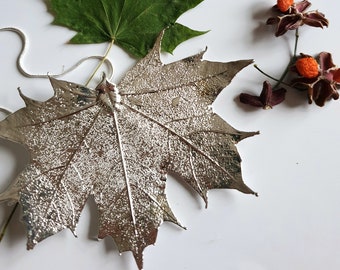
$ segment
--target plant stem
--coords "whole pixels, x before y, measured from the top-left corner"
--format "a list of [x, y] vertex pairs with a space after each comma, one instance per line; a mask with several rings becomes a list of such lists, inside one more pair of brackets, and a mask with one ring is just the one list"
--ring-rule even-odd
[[277, 82], [279, 81], [279, 80], [273, 77], [267, 73], [265, 72], [261, 69], [255, 64], [254, 65], [254, 66], [260, 73], [269, 78]]
[[270, 75], [262, 70], [255, 64], [254, 66], [260, 73], [269, 78], [277, 82], [277, 85], [282, 84], [287, 85], [285, 86], [290, 86], [284, 82], [280, 79], [275, 78]]
[[299, 36], [298, 27], [295, 31], [295, 38], [294, 49], [293, 54], [287, 66], [277, 83], [273, 88], [274, 89], [275, 89], [280, 86], [288, 73], [292, 64], [296, 61], [297, 48], [298, 44]]
[[292, 55], [290, 60], [283, 73], [279, 79], [277, 79], [268, 74], [263, 71], [255, 64], [254, 67], [261, 73], [267, 77], [275, 81], [277, 82], [273, 88], [273, 89], [277, 89], [280, 85], [290, 86], [290, 85], [284, 82], [284, 80], [288, 73], [292, 64], [296, 61], [297, 55], [297, 49], [299, 37], [298, 27], [295, 32], [295, 39], [293, 55]]
[[100, 61], [94, 70], [91, 74], [88, 80], [86, 81], [85, 86], [89, 86], [88, 85], [100, 68], [103, 64], [107, 58], [108, 55], [110, 51], [113, 46], [114, 42], [114, 40], [112, 40], [109, 44], [108, 48], [107, 48], [102, 60]]
[[295, 32], [295, 43], [293, 56], [294, 60], [296, 58], [297, 50], [298, 42], [299, 38], [299, 34], [298, 27]]
[[4, 236], [8, 226], [18, 206], [18, 203], [16, 203], [9, 216], [1, 231], [0, 236], [0, 242], [1, 242]]

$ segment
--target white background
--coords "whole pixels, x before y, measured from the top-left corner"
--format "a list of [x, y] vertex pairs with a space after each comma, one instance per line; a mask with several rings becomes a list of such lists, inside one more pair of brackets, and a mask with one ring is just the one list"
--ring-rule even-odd
[[[146, 270], [201, 270], [205, 269], [224, 270], [281, 270], [292, 269], [315, 270], [321, 269], [334, 270], [340, 269], [340, 174], [339, 165], [340, 140], [340, 101], [330, 101], [322, 108], [308, 104], [305, 94], [289, 91], [286, 102], [268, 111], [248, 107], [239, 103], [237, 97], [240, 92], [259, 93], [265, 78], [251, 66], [237, 75], [231, 84], [223, 91], [214, 104], [215, 111], [237, 129], [248, 131], [260, 131], [260, 135], [244, 140], [237, 145], [243, 160], [242, 164], [244, 181], [259, 194], [259, 198], [232, 190], [209, 191], [209, 207], [205, 210], [203, 201], [173, 178], [168, 179], [167, 196], [178, 219], [189, 229], [185, 231], [165, 222], [160, 228], [156, 245], [148, 247], [144, 253], [144, 265]], [[264, 24], [275, 1], [265, 0], [248, 1], [205, 0], [199, 6], [183, 15], [179, 21], [195, 29], [211, 31], [207, 34], [181, 44], [172, 55], [163, 55], [164, 62], [170, 62], [196, 53], [209, 46], [204, 59], [223, 61], [252, 58], [263, 69], [278, 77], [288, 62], [294, 41], [294, 32], [279, 38], [274, 37], [273, 28]], [[97, 225], [95, 204], [90, 200], [83, 211], [78, 228], [78, 238], [74, 238], [71, 232], [66, 230], [39, 243], [33, 251], [26, 251], [25, 231], [20, 221], [20, 210], [16, 213], [0, 247], [0, 268], [8, 270], [27, 269], [72, 269], [131, 270], [137, 268], [130, 252], [120, 255], [110, 238], [96, 242]], [[67, 29], [49, 24], [53, 19], [42, 0], [0, 0], [0, 27], [17, 27], [25, 32], [29, 40], [29, 47], [23, 64], [30, 73], [56, 73], [70, 66], [83, 57], [91, 55], [103, 55], [108, 44], [90, 45], [70, 45], [65, 43], [75, 34]], [[47, 79], [31, 79], [22, 77], [17, 71], [15, 61], [21, 46], [20, 39], [14, 33], [0, 32], [0, 106], [14, 111], [23, 106], [16, 89], [19, 85], [25, 94], [36, 99], [45, 100], [53, 94]], [[340, 63], [340, 54], [338, 32], [340, 25], [338, 2], [333, 0], [314, 0], [312, 8], [323, 12], [330, 21], [330, 28], [323, 30], [305, 26], [300, 29], [299, 53], [314, 54], [324, 51], [333, 52], [334, 63]], [[27, 158], [21, 147], [0, 140], [0, 190], [4, 190], [10, 181], [23, 167]], [[116, 46], [109, 55], [115, 67], [115, 82], [136, 62]], [[84, 84], [96, 62], [90, 62], [62, 78]], [[6, 205], [0, 205], [0, 225], [7, 218], [11, 208]]]

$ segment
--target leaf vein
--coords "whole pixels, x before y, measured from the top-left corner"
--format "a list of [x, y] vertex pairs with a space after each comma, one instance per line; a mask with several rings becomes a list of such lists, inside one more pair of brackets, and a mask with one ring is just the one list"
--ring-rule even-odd
[[[58, 183], [54, 189], [53, 195], [49, 203], [45, 209], [44, 214], [45, 212], [45, 217], [48, 211], [54, 203], [54, 199], [56, 195], [58, 190], [60, 189], [60, 185], [62, 184], [62, 180], [73, 159], [80, 149], [82, 147], [80, 147], [85, 140], [90, 131], [94, 125], [103, 109], [101, 108], [100, 108], [94, 118], [89, 127], [80, 140], [78, 144], [78, 146], [74, 152], [73, 152], [65, 166], [59, 166], [64, 169], [62, 173], [58, 176]], [[45, 172], [45, 173], [49, 172], [49, 170]]]
[[125, 107], [136, 113], [153, 122], [160, 126], [162, 128], [166, 130], [173, 135], [177, 137], [190, 148], [196, 151], [203, 156], [208, 160], [216, 167], [221, 170], [231, 178], [229, 179], [233, 179], [233, 178], [228, 171], [224, 168], [215, 160], [200, 149], [187, 139], [180, 135], [174, 130], [158, 121], [150, 116], [144, 113], [139, 110], [134, 108], [131, 106], [127, 104], [123, 104]]

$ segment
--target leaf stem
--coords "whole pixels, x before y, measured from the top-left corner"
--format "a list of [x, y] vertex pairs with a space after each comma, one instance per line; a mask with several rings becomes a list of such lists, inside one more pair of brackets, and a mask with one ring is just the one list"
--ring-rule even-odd
[[91, 81], [100, 68], [104, 63], [107, 58], [108, 55], [113, 46], [114, 42], [114, 40], [112, 40], [109, 44], [109, 46], [108, 46], [104, 55], [101, 61], [99, 62], [94, 70], [91, 74], [88, 80], [86, 81], [85, 86], [89, 86], [88, 85]]
[[9, 216], [1, 231], [0, 236], [0, 242], [1, 242], [4, 236], [8, 226], [18, 206], [18, 203], [16, 203]]

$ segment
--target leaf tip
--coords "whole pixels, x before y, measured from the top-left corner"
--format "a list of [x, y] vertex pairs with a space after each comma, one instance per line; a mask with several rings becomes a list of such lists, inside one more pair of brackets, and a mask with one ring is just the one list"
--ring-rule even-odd
[[133, 255], [135, 259], [137, 266], [139, 270], [143, 270], [143, 252], [133, 252]]
[[244, 67], [245, 67], [249, 65], [254, 63], [254, 59], [244, 59], [246, 60], [242, 60], [240, 61], [244, 63]]
[[70, 229], [72, 233], [75, 238], [78, 238], [78, 236], [76, 232], [75, 228], [70, 228]]
[[260, 131], [248, 132], [242, 131], [238, 137], [236, 143], [237, 143], [242, 140], [250, 137], [255, 136], [260, 134]]
[[249, 194], [254, 195], [257, 197], [258, 197], [258, 193], [254, 191], [250, 188], [241, 180], [242, 181], [233, 181], [230, 186], [230, 188], [236, 189], [237, 190], [245, 194]]

